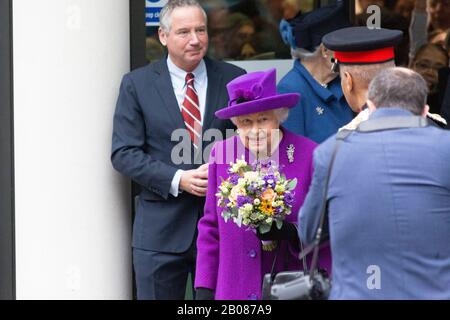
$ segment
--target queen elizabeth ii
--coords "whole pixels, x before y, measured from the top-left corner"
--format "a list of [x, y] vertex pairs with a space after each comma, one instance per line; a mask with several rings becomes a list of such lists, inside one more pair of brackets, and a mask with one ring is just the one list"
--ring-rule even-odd
[[[304, 137], [293, 134], [280, 125], [287, 118], [289, 109], [297, 104], [301, 96], [295, 93], [276, 94], [276, 75], [275, 68], [267, 71], [250, 73], [239, 77], [228, 83], [227, 88], [230, 99], [227, 107], [216, 112], [216, 116], [221, 119], [230, 119], [237, 127], [237, 135], [215, 144], [211, 151], [208, 172], [208, 184], [204, 214], [198, 225], [197, 256], [195, 283], [197, 299], [237, 300], [262, 299], [262, 281], [265, 274], [271, 272], [273, 265], [275, 272], [290, 270], [302, 270], [302, 264], [298, 259], [300, 245], [297, 235], [296, 214], [288, 214], [280, 230], [273, 224], [269, 232], [261, 234], [250, 231], [222, 218], [221, 214], [223, 209], [218, 205], [216, 194], [222, 181], [229, 177], [229, 163], [243, 158], [248, 164], [258, 159], [261, 163], [276, 162], [287, 179], [297, 179], [297, 183], [292, 201], [292, 212], [298, 212], [304, 200], [310, 184], [312, 175], [312, 156], [316, 143]], [[321, 248], [319, 266], [330, 271], [331, 259], [329, 248]], [[262, 250], [262, 240], [277, 240], [277, 247], [271, 251]]]

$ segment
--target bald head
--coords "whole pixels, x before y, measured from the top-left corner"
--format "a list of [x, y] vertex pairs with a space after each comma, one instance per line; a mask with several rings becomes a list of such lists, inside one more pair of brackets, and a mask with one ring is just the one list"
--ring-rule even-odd
[[426, 81], [416, 72], [406, 68], [399, 67], [395, 67], [382, 70], [378, 73], [369, 85], [368, 94], [368, 98], [373, 105], [377, 108], [401, 108], [409, 111], [416, 115], [423, 115], [424, 113], [428, 91], [428, 87]]

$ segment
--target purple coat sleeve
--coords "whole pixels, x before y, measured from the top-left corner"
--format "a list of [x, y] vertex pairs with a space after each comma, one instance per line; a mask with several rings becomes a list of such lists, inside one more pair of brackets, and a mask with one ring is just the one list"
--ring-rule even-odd
[[197, 288], [201, 287], [215, 290], [216, 286], [219, 264], [219, 232], [218, 228], [216, 198], [215, 194], [217, 190], [216, 164], [214, 160], [215, 154], [215, 149], [213, 147], [209, 161], [208, 178], [208, 183], [204, 213], [198, 224], [197, 256], [195, 282], [194, 287]]

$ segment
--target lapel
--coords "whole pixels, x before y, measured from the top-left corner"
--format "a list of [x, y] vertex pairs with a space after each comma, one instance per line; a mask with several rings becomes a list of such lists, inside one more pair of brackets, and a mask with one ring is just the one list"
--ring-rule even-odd
[[183, 128], [185, 127], [183, 118], [179, 108], [178, 103], [176, 99], [166, 61], [167, 57], [157, 61], [155, 67], [154, 72], [158, 74], [158, 76], [156, 79], [156, 88], [165, 106], [165, 109], [174, 123], [175, 128]]
[[204, 58], [207, 71], [208, 83], [206, 99], [205, 107], [205, 111], [203, 125], [203, 129], [204, 131], [210, 128], [212, 122], [215, 118], [214, 112], [223, 106], [218, 105], [220, 100], [221, 89], [223, 85], [223, 78], [222, 73], [218, 72], [216, 64], [211, 60], [206, 57]]

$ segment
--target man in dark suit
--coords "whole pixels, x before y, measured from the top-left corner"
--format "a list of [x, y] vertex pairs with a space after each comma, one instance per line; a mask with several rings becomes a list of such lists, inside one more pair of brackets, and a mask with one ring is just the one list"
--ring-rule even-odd
[[[136, 215], [133, 228], [133, 263], [136, 276], [137, 299], [184, 299], [188, 272], [195, 274], [195, 244], [197, 221], [202, 216], [207, 183], [207, 165], [198, 165], [206, 162], [204, 153], [208, 137], [202, 138], [208, 129], [219, 129], [224, 138], [226, 128], [233, 128], [231, 122], [216, 119], [213, 114], [218, 108], [227, 105], [228, 97], [225, 85], [234, 78], [246, 72], [242, 69], [226, 63], [211, 60], [205, 57], [208, 46], [206, 14], [195, 0], [169, 1], [160, 13], [159, 41], [168, 48], [168, 57], [127, 74], [123, 77], [114, 117], [111, 160], [115, 169], [127, 176], [142, 187], [136, 207]], [[180, 143], [180, 130], [185, 133]]]

